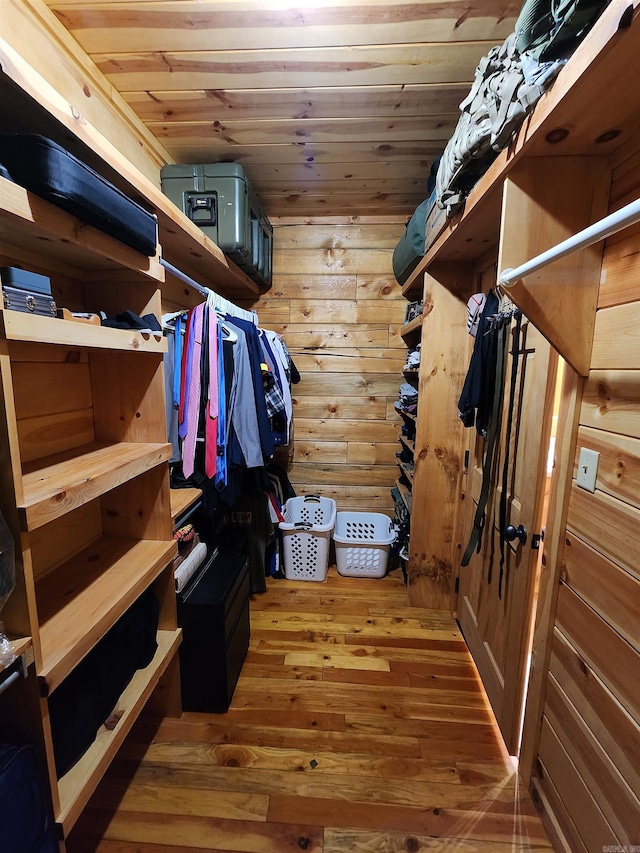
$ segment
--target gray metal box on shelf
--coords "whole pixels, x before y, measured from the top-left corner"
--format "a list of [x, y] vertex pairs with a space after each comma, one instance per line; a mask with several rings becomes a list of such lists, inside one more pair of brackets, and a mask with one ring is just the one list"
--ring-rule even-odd
[[235, 163], [218, 163], [214, 164], [172, 164], [163, 167], [161, 171], [162, 192], [213, 240], [248, 276], [261, 285], [270, 286], [272, 274], [273, 229], [241, 166]]

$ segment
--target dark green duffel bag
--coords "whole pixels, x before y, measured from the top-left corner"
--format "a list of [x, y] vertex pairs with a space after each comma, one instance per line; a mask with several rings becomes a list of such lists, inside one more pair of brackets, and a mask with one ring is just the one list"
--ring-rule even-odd
[[400, 285], [404, 284], [425, 254], [425, 239], [426, 219], [434, 200], [430, 198], [422, 202], [417, 208], [407, 224], [405, 232], [394, 250], [392, 261], [393, 271], [397, 281]]

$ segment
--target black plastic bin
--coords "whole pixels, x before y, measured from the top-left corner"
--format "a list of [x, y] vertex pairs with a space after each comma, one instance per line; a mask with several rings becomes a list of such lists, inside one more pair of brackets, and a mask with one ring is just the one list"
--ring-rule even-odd
[[215, 551], [208, 557], [193, 579], [177, 597], [178, 624], [183, 629], [183, 639], [180, 649], [180, 665], [183, 711], [222, 713], [228, 709], [249, 645], [250, 632], [249, 609], [249, 564], [247, 554], [242, 550], [230, 553], [219, 553]]

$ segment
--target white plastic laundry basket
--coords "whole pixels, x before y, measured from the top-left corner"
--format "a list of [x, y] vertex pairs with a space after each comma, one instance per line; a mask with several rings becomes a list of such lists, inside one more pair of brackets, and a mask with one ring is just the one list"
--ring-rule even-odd
[[327, 575], [330, 541], [336, 518], [336, 504], [334, 500], [316, 495], [307, 495], [303, 497], [290, 498], [285, 504], [283, 511], [285, 521], [278, 524], [282, 534], [285, 577], [290, 580], [324, 581]]
[[381, 578], [386, 574], [387, 563], [391, 543], [395, 540], [395, 534], [390, 517], [380, 513], [345, 512], [337, 512], [334, 539], [338, 572], [344, 576], [351, 576]]

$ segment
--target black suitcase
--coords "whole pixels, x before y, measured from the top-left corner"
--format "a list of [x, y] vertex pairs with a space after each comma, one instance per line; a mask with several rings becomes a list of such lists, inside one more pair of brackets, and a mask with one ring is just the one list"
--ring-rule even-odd
[[157, 237], [157, 219], [104, 178], [50, 139], [34, 134], [0, 134], [0, 163], [9, 173], [14, 182], [145, 255], [150, 257], [156, 255]]

